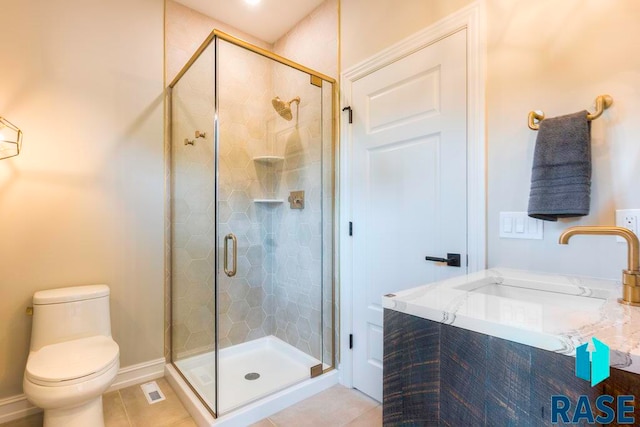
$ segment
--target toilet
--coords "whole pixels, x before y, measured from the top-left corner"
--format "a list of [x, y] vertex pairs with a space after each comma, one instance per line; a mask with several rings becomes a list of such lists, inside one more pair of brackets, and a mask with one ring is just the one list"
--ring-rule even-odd
[[109, 300], [110, 291], [107, 285], [91, 285], [54, 289], [36, 292], [33, 297], [33, 320], [30, 350], [23, 379], [23, 389], [28, 401], [44, 410], [44, 427], [64, 427], [104, 427], [102, 395], [114, 381], [119, 368], [119, 347], [111, 336]]

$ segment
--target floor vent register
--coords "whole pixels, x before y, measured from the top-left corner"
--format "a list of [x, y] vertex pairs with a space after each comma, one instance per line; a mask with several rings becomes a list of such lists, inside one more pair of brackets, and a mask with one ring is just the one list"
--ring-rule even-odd
[[155, 381], [154, 381], [143, 384], [140, 386], [149, 404], [157, 403], [166, 399], [164, 395]]

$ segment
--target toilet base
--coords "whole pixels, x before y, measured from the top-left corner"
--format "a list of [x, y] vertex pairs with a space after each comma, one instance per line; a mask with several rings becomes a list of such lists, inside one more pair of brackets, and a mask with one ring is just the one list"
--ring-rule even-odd
[[102, 395], [82, 405], [68, 408], [45, 409], [44, 414], [44, 427], [104, 427], [103, 407], [102, 402]]

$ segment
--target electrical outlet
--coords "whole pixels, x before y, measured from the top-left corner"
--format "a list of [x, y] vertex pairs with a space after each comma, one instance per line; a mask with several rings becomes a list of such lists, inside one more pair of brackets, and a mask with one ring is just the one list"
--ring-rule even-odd
[[[638, 223], [640, 216], [640, 209], [625, 209], [623, 210], [616, 210], [616, 226], [627, 228], [633, 232], [638, 236]], [[617, 241], [622, 243], [626, 242], [625, 238], [617, 237]]]

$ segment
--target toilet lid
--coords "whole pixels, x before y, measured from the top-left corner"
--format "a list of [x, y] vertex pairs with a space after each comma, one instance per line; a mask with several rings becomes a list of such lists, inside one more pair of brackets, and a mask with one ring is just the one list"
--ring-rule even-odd
[[26, 372], [27, 378], [37, 381], [52, 382], [67, 381], [87, 376], [106, 369], [113, 364], [119, 356], [119, 347], [111, 337], [105, 336], [94, 336], [85, 338], [63, 342], [46, 346], [36, 351], [31, 352], [27, 361]]

